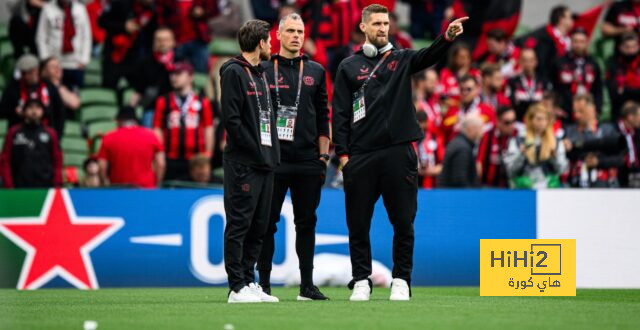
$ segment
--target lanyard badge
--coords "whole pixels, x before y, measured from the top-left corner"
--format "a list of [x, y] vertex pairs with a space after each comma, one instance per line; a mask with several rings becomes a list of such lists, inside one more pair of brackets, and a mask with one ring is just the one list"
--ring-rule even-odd
[[[254, 90], [259, 111], [260, 140], [262, 145], [270, 147], [272, 146], [271, 129], [271, 107], [270, 92], [268, 91], [268, 87], [266, 88], [267, 104], [267, 110], [263, 111], [262, 107], [258, 93], [257, 85], [254, 80], [252, 75], [247, 67], [245, 67], [245, 71], [246, 71], [253, 85]], [[262, 78], [264, 86], [268, 86], [266, 79], [263, 72]]]
[[353, 96], [352, 110], [353, 112], [353, 124], [365, 118], [366, 116], [365, 93], [365, 89], [367, 85], [377, 70], [391, 52], [389, 49], [384, 55], [378, 62], [367, 78], [363, 83], [359, 90], [354, 93]]
[[276, 124], [278, 139], [284, 141], [293, 141], [295, 134], [294, 135], [298, 107], [299, 106], [304, 66], [304, 61], [300, 58], [300, 66], [299, 70], [297, 92], [294, 106], [290, 106], [282, 105], [279, 91], [278, 72], [278, 60], [277, 57], [274, 61], [274, 75], [277, 109], [277, 119]]

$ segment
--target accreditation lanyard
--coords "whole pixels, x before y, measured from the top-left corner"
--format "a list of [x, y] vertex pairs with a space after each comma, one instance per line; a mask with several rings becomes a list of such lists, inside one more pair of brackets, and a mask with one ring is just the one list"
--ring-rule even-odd
[[247, 74], [250, 80], [253, 85], [259, 111], [260, 136], [262, 145], [272, 147], [271, 136], [271, 104], [270, 93], [268, 89], [268, 86], [264, 72], [262, 73], [262, 77], [263, 85], [266, 86], [265, 91], [267, 99], [267, 110], [263, 111], [258, 93], [257, 85], [251, 73], [247, 67], [244, 67]]
[[[297, 91], [295, 102], [295, 107], [297, 111], [299, 105], [301, 93], [302, 80], [303, 78], [304, 62], [302, 58], [300, 60], [298, 80]], [[278, 72], [278, 58], [274, 58], [274, 78], [275, 84], [276, 100], [278, 108], [279, 109], [281, 105], [281, 100], [279, 91]]]
[[364, 82], [360, 89], [363, 93], [366, 86], [372, 78], [377, 70], [389, 55], [390, 55], [391, 51], [392, 50], [388, 50], [378, 62], [372, 71]]

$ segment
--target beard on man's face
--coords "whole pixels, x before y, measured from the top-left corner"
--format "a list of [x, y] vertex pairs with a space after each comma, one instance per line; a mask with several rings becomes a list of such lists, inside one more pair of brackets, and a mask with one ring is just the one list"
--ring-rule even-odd
[[271, 54], [269, 49], [262, 49], [260, 53], [260, 59], [265, 61], [270, 59]]
[[368, 35], [368, 39], [371, 44], [378, 48], [385, 47], [388, 43], [388, 37], [389, 36], [385, 35], [384, 36], [376, 34]]

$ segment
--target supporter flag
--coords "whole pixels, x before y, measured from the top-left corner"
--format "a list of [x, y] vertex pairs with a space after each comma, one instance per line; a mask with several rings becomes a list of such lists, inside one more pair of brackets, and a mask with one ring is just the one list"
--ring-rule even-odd
[[[486, 40], [486, 35], [490, 30], [498, 28], [502, 29], [510, 37], [514, 34], [517, 27], [520, 16], [522, 0], [513, 0], [509, 1], [495, 0], [454, 0], [453, 4], [454, 18], [469, 16], [470, 18], [465, 24], [465, 33], [461, 36], [461, 40], [468, 44], [473, 50], [473, 59], [477, 58], [487, 51]], [[443, 28], [443, 33], [446, 28], [446, 24]]]
[[575, 16], [574, 28], [581, 28], [585, 30], [589, 38], [590, 39], [595, 28], [603, 11], [603, 10], [611, 3], [607, 2], [591, 8]]

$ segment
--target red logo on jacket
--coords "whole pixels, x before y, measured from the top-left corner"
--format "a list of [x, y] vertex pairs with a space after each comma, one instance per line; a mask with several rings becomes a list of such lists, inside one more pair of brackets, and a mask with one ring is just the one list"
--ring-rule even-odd
[[305, 85], [310, 86], [312, 86], [314, 83], [315, 82], [313, 77], [309, 76], [304, 76], [303, 80]]
[[398, 61], [396, 60], [394, 60], [390, 62], [387, 66], [388, 70], [391, 71], [395, 71], [397, 67]]

